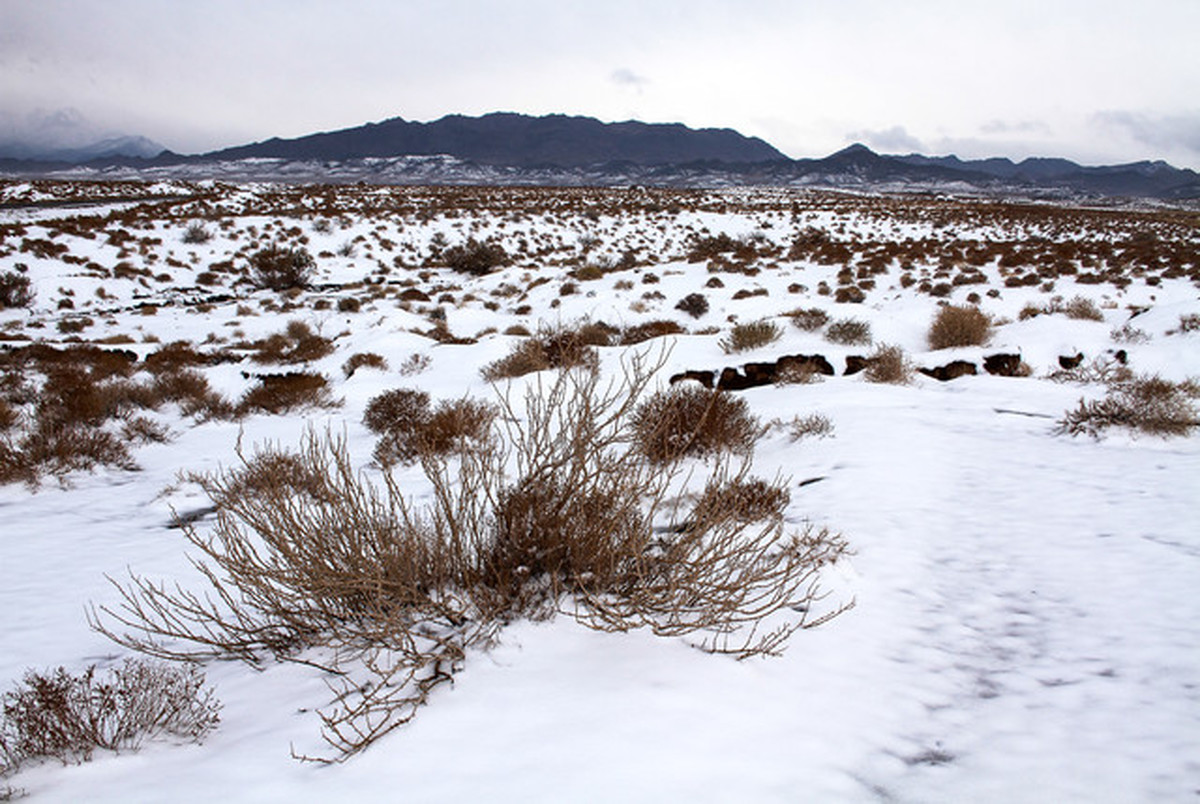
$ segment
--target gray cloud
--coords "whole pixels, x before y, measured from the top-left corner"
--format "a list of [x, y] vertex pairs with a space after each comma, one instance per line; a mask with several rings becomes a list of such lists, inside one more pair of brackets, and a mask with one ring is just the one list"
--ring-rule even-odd
[[925, 147], [921, 140], [910, 134], [905, 127], [897, 125], [887, 129], [879, 130], [862, 130], [850, 132], [846, 135], [848, 139], [864, 143], [874, 150], [884, 152], [924, 152]]
[[56, 109], [37, 108], [22, 114], [0, 110], [0, 144], [8, 146], [20, 146], [39, 151], [74, 148], [90, 145], [104, 138], [116, 136], [116, 132], [102, 128], [89, 120], [75, 107], [63, 107]]
[[1009, 121], [994, 119], [984, 123], [979, 127], [982, 133], [992, 135], [998, 134], [1003, 135], [1017, 134], [1022, 135], [1036, 135], [1049, 136], [1052, 132], [1050, 126], [1043, 121], [1033, 120]]
[[614, 83], [620, 86], [636, 88], [640, 93], [644, 86], [650, 83], [649, 79], [627, 68], [620, 68], [610, 73], [610, 80]]
[[1142, 144], [1169, 151], [1185, 150], [1194, 153], [1200, 153], [1200, 112], [1175, 115], [1154, 115], [1123, 110], [1107, 110], [1092, 115], [1091, 121], [1099, 127], [1117, 131]]

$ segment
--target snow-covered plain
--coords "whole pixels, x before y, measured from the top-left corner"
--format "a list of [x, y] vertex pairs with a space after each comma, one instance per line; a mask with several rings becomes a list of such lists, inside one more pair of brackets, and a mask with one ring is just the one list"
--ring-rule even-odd
[[[1103, 388], [1048, 380], [1059, 355], [1128, 353], [1130, 368], [1178, 381], [1200, 374], [1200, 331], [1180, 332], [1180, 317], [1199, 313], [1196, 214], [770, 192], [459, 190], [203, 185], [106, 190], [104, 198], [161, 195], [169, 201], [46, 207], [46, 197], [87, 198], [90, 185], [11, 186], [5, 196], [44, 203], [1, 211], [0, 273], [24, 265], [38, 295], [31, 309], [0, 310], [8, 345], [63, 341], [57, 322], [88, 317], [80, 337], [145, 354], [178, 339], [215, 349], [270, 335], [297, 318], [335, 340], [337, 352], [303, 367], [329, 376], [341, 407], [199, 425], [169, 408], [153, 415], [172, 429], [171, 442], [137, 447], [138, 472], [109, 469], [0, 487], [0, 685], [9, 688], [28, 669], [114, 664], [126, 652], [87, 626], [86, 607], [117, 602], [106, 577], [136, 573], [199, 587], [171, 513], [203, 508], [207, 499], [177, 475], [232, 464], [236, 442], [297, 444], [307, 426], [345, 431], [355, 460], [366, 466], [375, 440], [360, 422], [367, 400], [390, 387], [422, 388], [436, 399], [495, 395], [478, 371], [519, 341], [506, 327], [602, 320], [619, 328], [666, 317], [693, 331], [673, 338], [663, 375], [800, 353], [824, 353], [839, 372], [821, 382], [740, 391], [763, 422], [819, 412], [834, 422], [832, 437], [794, 441], [775, 427], [756, 446], [754, 473], [790, 477], [789, 523], [826, 525], [844, 534], [854, 552], [825, 573], [826, 604], [855, 606], [822, 626], [795, 634], [782, 656], [735, 661], [645, 633], [599, 634], [566, 618], [507, 626], [492, 649], [472, 652], [452, 685], [440, 687], [416, 719], [342, 765], [300, 764], [289, 752], [321, 752], [317, 709], [329, 701], [320, 671], [306, 665], [210, 663], [203, 669], [224, 705], [220, 727], [201, 745], [158, 744], [72, 766], [37, 764], [4, 781], [42, 801], [726, 801], [1078, 802], [1196, 801], [1200, 788], [1200, 443], [1111, 431], [1099, 440], [1051, 434], [1062, 413]], [[1077, 273], [1120, 265], [1121, 244], [1145, 232], [1194, 256], [1190, 265], [1124, 263], [1125, 282], [1080, 283], [1072, 272], [1039, 282], [1005, 282], [1030, 266], [997, 254], [976, 266], [987, 282], [954, 284], [941, 299], [901, 276], [948, 282], [963, 261], [940, 263], [938, 248], [958, 242], [1113, 244], [1094, 264], [1075, 256]], [[918, 366], [1020, 351], [1032, 377], [967, 376], [944, 384], [919, 375], [908, 385], [874, 384], [840, 373], [845, 355], [866, 352], [793, 327], [782, 314], [803, 306], [870, 323], [876, 342], [901, 345]], [[304, 244], [319, 259], [316, 286], [287, 300], [238, 280], [246, 254], [273, 240]], [[999, 323], [989, 345], [930, 352], [925, 337], [940, 300], [963, 303], [970, 292]], [[515, 263], [478, 278], [423, 264], [434, 246], [471, 237], [501, 242]], [[734, 322], [774, 317], [785, 328], [781, 341], [742, 355], [725, 355], [718, 344]], [[694, 237], [724, 233], [756, 246], [741, 267], [685, 259]], [[850, 258], [830, 264], [786, 253], [794, 239], [816, 230], [850, 247]], [[1051, 306], [1053, 297], [1093, 299], [1104, 320], [1018, 315], [1028, 305]], [[234, 398], [250, 386], [248, 362], [205, 369], [212, 386]], [[921, 241], [927, 256], [887, 255], [878, 271], [857, 270], [883, 245]], [[866, 293], [862, 304], [837, 304], [831, 294], [848, 264]], [[355, 352], [378, 352], [392, 368], [344, 376], [340, 366]], [[636, 264], [563, 288], [580, 264], [616, 265], [628, 249]], [[674, 308], [691, 292], [705, 293], [712, 308], [697, 320]], [[442, 316], [449, 331], [473, 343], [439, 343], [425, 335]], [[205, 244], [183, 243], [185, 227], [200, 221], [214, 237]], [[628, 347], [602, 347], [602, 371], [613, 374]], [[396, 371], [414, 354], [429, 360], [420, 374]], [[402, 482], [423, 493], [417, 470], [401, 470]], [[397, 300], [409, 287], [426, 292], [429, 302]], [[69, 247], [58, 255], [36, 247], [39, 239]]]

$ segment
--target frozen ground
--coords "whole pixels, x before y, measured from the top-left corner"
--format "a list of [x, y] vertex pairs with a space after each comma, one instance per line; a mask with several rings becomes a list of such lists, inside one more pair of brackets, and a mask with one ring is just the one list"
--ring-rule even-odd
[[[94, 278], [78, 265], [8, 252], [0, 271], [22, 261], [39, 291], [32, 311], [1, 311], [9, 334], [58, 339], [53, 323], [64, 315], [53, 303], [65, 288], [95, 321], [84, 337], [129, 333], [142, 355], [156, 347], [144, 336], [200, 341], [276, 332], [294, 317], [318, 323], [339, 351], [310, 366], [334, 379], [343, 406], [291, 416], [199, 425], [168, 413], [172, 443], [138, 447], [136, 471], [71, 475], [65, 487], [49, 479], [35, 493], [21, 484], [0, 487], [0, 536], [6, 582], [0, 587], [0, 681], [7, 686], [29, 669], [113, 662], [124, 654], [87, 627], [88, 603], [113, 603], [105, 577], [126, 571], [194, 582], [170, 511], [202, 507], [206, 500], [175, 476], [230, 463], [240, 430], [246, 441], [295, 444], [307, 423], [346, 429], [355, 458], [368, 462], [374, 440], [359, 422], [366, 400], [388, 387], [421, 387], [437, 398], [492, 394], [477, 368], [504, 354], [516, 339], [486, 329], [587, 317], [623, 324], [667, 317], [716, 332], [675, 336], [666, 373], [798, 353], [823, 352], [840, 374], [811, 385], [768, 386], [741, 392], [762, 420], [820, 412], [835, 427], [832, 438], [791, 441], [777, 429], [760, 441], [755, 455], [756, 474], [791, 477], [790, 522], [828, 525], [846, 535], [854, 554], [827, 571], [829, 605], [855, 601], [851, 611], [813, 630], [797, 633], [782, 657], [734, 661], [644, 633], [600, 634], [567, 620], [515, 624], [488, 651], [471, 653], [452, 687], [442, 687], [414, 720], [347, 764], [298, 764], [288, 751], [320, 751], [316, 713], [329, 696], [317, 669], [275, 664], [261, 674], [235, 663], [211, 663], [204, 668], [224, 706], [221, 725], [202, 745], [155, 745], [77, 766], [36, 765], [6, 782], [46, 801], [1195, 801], [1200, 796], [1200, 439], [1167, 440], [1115, 431], [1098, 440], [1051, 435], [1054, 420], [1098, 387], [1050, 382], [1057, 356], [1127, 348], [1132, 368], [1177, 380], [1200, 374], [1200, 333], [1177, 332], [1180, 316], [1200, 312], [1196, 285], [1184, 275], [1122, 288], [1061, 278], [1054, 289], [1006, 286], [994, 261], [983, 268], [990, 282], [954, 288], [952, 300], [997, 287], [981, 305], [1002, 323], [989, 346], [930, 353], [923, 339], [938, 301], [914, 288], [899, 287], [895, 264], [860, 305], [837, 304], [813, 290], [841, 267], [775, 259], [777, 266], [752, 276], [720, 272], [724, 289], [707, 289], [705, 264], [682, 259], [685, 224], [784, 243], [804, 226], [886, 240], [1003, 234], [996, 217], [956, 223], [956, 235], [893, 209], [735, 199], [723, 213], [699, 203], [660, 228], [654, 217], [612, 213], [577, 223], [528, 214], [530, 234], [562, 244], [539, 259], [552, 282], [527, 291], [528, 313], [513, 312], [517, 299], [488, 294], [503, 283], [527, 284], [528, 266], [475, 279], [433, 270], [421, 287], [457, 284], [445, 321], [456, 335], [485, 331], [473, 345], [439, 344], [409, 331], [429, 328], [423, 312], [376, 297], [357, 314], [302, 303], [288, 312], [234, 310], [273, 295], [232, 285], [234, 298], [194, 313], [196, 300], [208, 291], [183, 279], [237, 248], [232, 232], [198, 249], [194, 262], [179, 240], [185, 220], [164, 220], [153, 233], [163, 241], [130, 259], [173, 256], [170, 285]], [[919, 365], [1018, 350], [1035, 371], [1022, 379], [981, 375], [943, 383], [921, 376], [905, 387], [840, 376], [843, 356], [861, 350], [787, 326], [782, 341], [744, 356], [724, 356], [729, 314], [744, 321], [810, 305], [870, 322], [877, 341], [901, 344]], [[502, 215], [444, 215], [445, 207], [421, 224], [399, 213], [346, 218], [333, 234], [310, 233], [312, 214], [258, 213], [266, 190], [222, 189], [223, 218], [261, 229], [277, 215], [306, 228], [313, 252], [368, 235], [382, 222], [422, 252], [437, 231], [511, 240]], [[580, 293], [559, 295], [580, 233], [596, 232], [597, 249], [617, 255], [640, 238], [662, 262], [580, 284]], [[412, 377], [364, 370], [345, 380], [338, 369], [352, 352], [381, 353], [394, 368], [415, 352], [429, 357], [429, 369]], [[1060, 313], [1016, 320], [1024, 305], [1046, 303], [1053, 294], [1093, 298], [1104, 322], [1069, 319]], [[373, 264], [359, 254], [320, 259], [325, 294], [340, 293]], [[70, 239], [71, 253], [111, 266], [117, 259], [103, 240]], [[672, 308], [688, 291], [709, 294], [714, 308], [697, 322]], [[62, 210], [3, 213], [36, 236]], [[238, 394], [245, 382], [229, 365], [208, 370], [215, 387]], [[1111, 331], [1127, 322], [1146, 333], [1145, 343], [1115, 343]], [[1086, 222], [1053, 234], [1060, 239], [1109, 237]], [[149, 317], [131, 307], [147, 297], [177, 300]], [[1149, 226], [1145, 217], [1102, 216], [1118, 226]], [[1196, 224], [1172, 230], [1195, 250]], [[738, 288], [767, 288], [765, 296], [731, 300]], [[632, 309], [648, 289], [665, 297]], [[602, 349], [612, 372], [621, 347]]]

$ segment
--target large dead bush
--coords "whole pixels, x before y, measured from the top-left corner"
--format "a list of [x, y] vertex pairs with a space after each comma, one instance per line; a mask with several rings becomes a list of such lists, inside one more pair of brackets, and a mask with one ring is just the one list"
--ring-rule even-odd
[[[344, 759], [413, 717], [435, 688], [452, 679], [472, 647], [486, 645], [506, 621], [566, 612], [590, 627], [618, 632], [645, 626], [660, 635], [690, 635], [707, 650], [745, 656], [778, 651], [795, 630], [817, 624], [841, 609], [819, 609], [818, 571], [844, 551], [841, 538], [819, 528], [787, 533], [779, 510], [787, 491], [746, 481], [745, 473], [717, 460], [703, 478], [686, 475], [675, 464], [651, 463], [633, 448], [632, 418], [655, 367], [636, 357], [622, 378], [606, 385], [593, 370], [565, 371], [533, 381], [522, 401], [502, 396], [492, 435], [450, 455], [424, 452], [419, 456], [429, 491], [418, 506], [386, 471], [375, 481], [355, 470], [343, 438], [310, 434], [297, 453], [270, 447], [241, 457], [241, 467], [195, 478], [217, 507], [212, 529], [180, 523], [195, 552], [202, 589], [166, 585], [135, 574], [117, 587], [121, 602], [93, 611], [93, 625], [124, 646], [174, 659], [237, 658], [256, 665], [273, 660], [303, 662], [329, 670], [334, 701], [320, 713], [334, 760]], [[702, 505], [686, 492], [691, 480], [716, 491], [701, 495]]]

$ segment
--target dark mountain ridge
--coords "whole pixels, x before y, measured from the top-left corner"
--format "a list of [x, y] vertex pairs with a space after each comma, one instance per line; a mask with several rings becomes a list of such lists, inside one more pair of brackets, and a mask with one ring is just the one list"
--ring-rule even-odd
[[691, 129], [680, 124], [649, 124], [633, 121], [605, 124], [593, 118], [552, 115], [537, 117], [508, 113], [494, 113], [475, 118], [452, 114], [430, 123], [408, 122], [399, 117], [358, 127], [288, 139], [275, 138], [263, 142], [207, 153], [205, 159], [277, 158], [337, 160], [374, 157], [450, 155], [461, 159], [505, 166], [571, 168], [618, 160], [640, 165], [659, 165], [705, 160], [748, 162], [787, 159], [783, 154], [760, 139], [746, 137], [730, 129]]
[[881, 155], [857, 143], [821, 159], [790, 159], [767, 143], [729, 129], [692, 129], [680, 124], [604, 123], [593, 118], [556, 115], [538, 117], [496, 112], [480, 117], [451, 115], [429, 123], [408, 122], [400, 118], [290, 139], [276, 138], [190, 157], [165, 151], [155, 156], [116, 154], [81, 162], [64, 159], [34, 161], [0, 158], [0, 171], [20, 175], [59, 175], [131, 178], [216, 178], [252, 180], [451, 184], [599, 185], [630, 184], [700, 187], [755, 186], [832, 187], [858, 190], [964, 192], [1070, 198], [1118, 196], [1172, 200], [1200, 199], [1200, 174], [1159, 161], [1089, 167], [1058, 158], [960, 160], [957, 156]]

